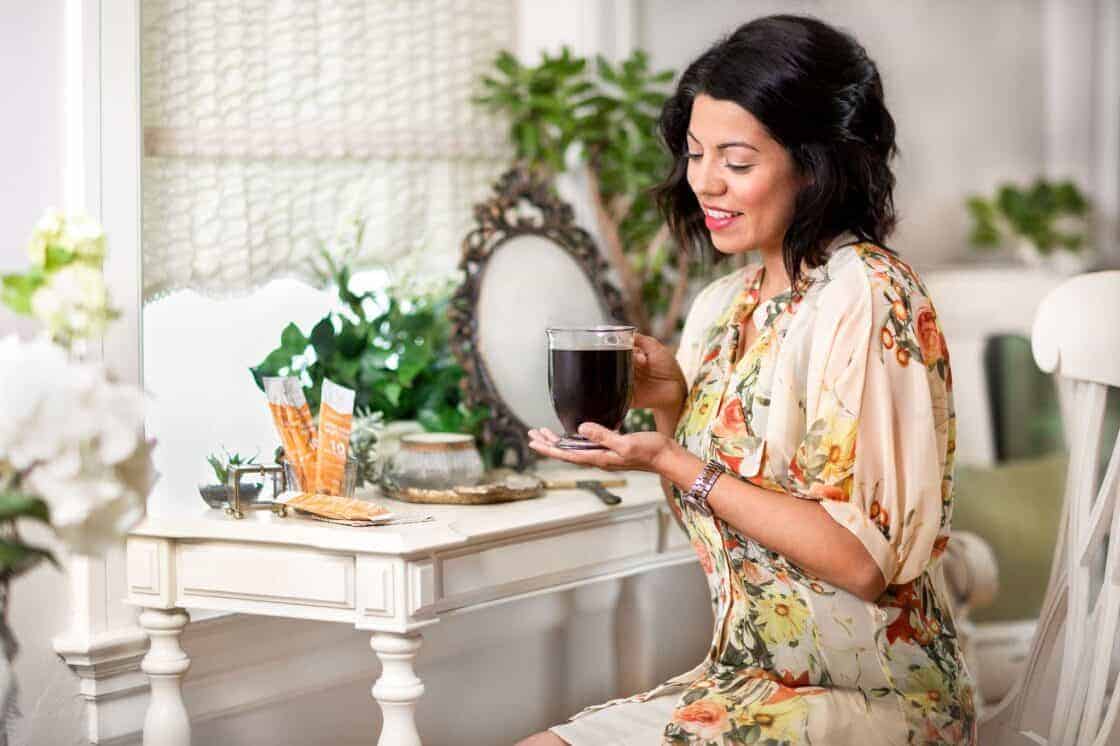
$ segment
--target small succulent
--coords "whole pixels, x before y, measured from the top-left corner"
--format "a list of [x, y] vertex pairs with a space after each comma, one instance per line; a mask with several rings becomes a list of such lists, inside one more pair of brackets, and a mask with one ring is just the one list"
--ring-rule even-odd
[[376, 484], [380, 476], [381, 465], [379, 455], [379, 445], [385, 424], [382, 412], [360, 409], [355, 412], [351, 426], [350, 446], [351, 456], [357, 463], [356, 486], [360, 487], [366, 484]]
[[257, 454], [247, 459], [238, 452], [231, 453], [223, 447], [221, 449], [224, 455], [224, 459], [213, 453], [208, 456], [207, 460], [214, 472], [218, 484], [226, 485], [228, 482], [230, 467], [254, 464]]

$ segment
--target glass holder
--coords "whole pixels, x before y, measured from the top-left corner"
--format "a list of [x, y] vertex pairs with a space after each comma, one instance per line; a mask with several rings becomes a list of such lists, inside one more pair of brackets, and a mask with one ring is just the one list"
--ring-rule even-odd
[[[288, 479], [282, 464], [232, 465], [229, 470], [229, 478], [232, 482], [229, 488], [231, 497], [229, 503], [224, 512], [235, 519], [241, 519], [245, 517], [244, 510], [267, 509], [282, 517], [287, 516], [288, 512], [287, 507], [282, 503], [275, 502], [275, 498], [281, 493], [288, 490]], [[241, 476], [246, 474], [259, 474], [263, 480], [266, 474], [272, 474], [273, 490], [271, 501], [259, 501], [242, 504], [240, 492], [240, 482]]]

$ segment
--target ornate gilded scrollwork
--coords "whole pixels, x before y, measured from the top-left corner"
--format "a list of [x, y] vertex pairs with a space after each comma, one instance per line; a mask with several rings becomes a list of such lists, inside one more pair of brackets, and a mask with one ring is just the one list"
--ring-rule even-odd
[[464, 239], [460, 267], [464, 272], [464, 281], [451, 299], [448, 312], [451, 324], [451, 348], [465, 371], [464, 394], [469, 405], [488, 405], [491, 415], [483, 424], [481, 437], [485, 449], [500, 448], [503, 457], [512, 451], [518, 469], [524, 468], [534, 462], [534, 454], [528, 447], [527, 426], [513, 411], [496, 390], [493, 378], [479, 352], [476, 310], [484, 272], [493, 253], [512, 238], [528, 235], [540, 236], [555, 244], [576, 261], [598, 296], [604, 313], [621, 323], [628, 321], [620, 291], [606, 279], [609, 268], [590, 234], [575, 224], [572, 207], [557, 196], [549, 180], [526, 167], [516, 166], [501, 176], [494, 186], [492, 199], [474, 206], [476, 226]]

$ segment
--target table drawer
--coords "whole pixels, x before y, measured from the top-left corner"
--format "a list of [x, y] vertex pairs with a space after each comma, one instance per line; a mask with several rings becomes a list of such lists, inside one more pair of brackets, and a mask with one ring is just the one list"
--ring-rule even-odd
[[176, 555], [179, 597], [188, 605], [190, 598], [232, 598], [280, 604], [352, 610], [355, 606], [354, 557], [289, 547], [237, 546], [216, 542], [195, 542], [178, 545]]
[[467, 594], [477, 590], [571, 571], [588, 566], [600, 566], [612, 561], [638, 555], [647, 555], [657, 552], [658, 528], [655, 515], [637, 519], [607, 523], [585, 528], [547, 534], [501, 543], [467, 554], [442, 558], [442, 598]]

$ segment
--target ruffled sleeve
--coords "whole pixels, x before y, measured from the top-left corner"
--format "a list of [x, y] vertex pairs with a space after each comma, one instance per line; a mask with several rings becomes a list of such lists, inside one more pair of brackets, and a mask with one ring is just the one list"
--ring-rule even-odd
[[888, 584], [904, 584], [922, 574], [948, 541], [954, 420], [948, 355], [932, 304], [910, 267], [882, 259], [876, 271], [858, 276], [862, 288], [833, 329], [829, 352], [807, 396], [805, 434], [789, 465], [789, 490], [798, 497], [819, 500], [829, 515], [855, 535], [872, 555]]

